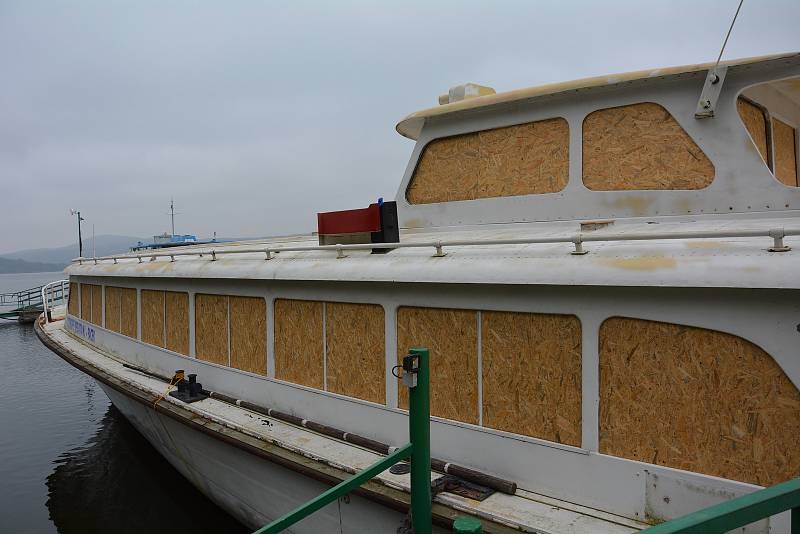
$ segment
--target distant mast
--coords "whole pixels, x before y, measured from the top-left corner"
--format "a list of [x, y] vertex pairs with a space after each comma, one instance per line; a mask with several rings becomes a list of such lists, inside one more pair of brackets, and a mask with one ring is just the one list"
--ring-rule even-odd
[[176, 236], [175, 232], [174, 215], [175, 217], [174, 206], [174, 200], [172, 196], [170, 202], [171, 218], [171, 234], [174, 238], [175, 234]]

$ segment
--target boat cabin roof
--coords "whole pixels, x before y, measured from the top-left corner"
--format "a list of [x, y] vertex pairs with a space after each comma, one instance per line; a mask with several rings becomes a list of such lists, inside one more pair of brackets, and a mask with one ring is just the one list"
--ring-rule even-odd
[[[469, 98], [421, 110], [407, 116], [396, 125], [397, 132], [410, 139], [417, 141], [426, 119], [446, 115], [455, 115], [467, 111], [487, 109], [506, 104], [532, 100], [537, 98], [579, 92], [586, 90], [662, 79], [707, 71], [714, 66], [714, 61], [696, 64], [641, 70], [586, 78], [563, 82], [553, 83]], [[720, 66], [725, 66], [730, 69], [743, 68], [753, 64], [779, 60], [800, 59], [800, 52], [783, 53], [735, 59], [720, 62]], [[795, 81], [793, 88], [795, 102], [800, 103], [800, 82]]]

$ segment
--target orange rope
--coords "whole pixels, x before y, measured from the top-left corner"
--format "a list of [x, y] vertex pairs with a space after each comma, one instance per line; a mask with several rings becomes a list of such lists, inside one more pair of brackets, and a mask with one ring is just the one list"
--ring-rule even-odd
[[184, 377], [183, 373], [176, 373], [173, 377], [166, 389], [160, 396], [156, 398], [153, 404], [154, 409], [156, 408], [157, 404], [167, 396], [171, 388], [177, 385]]

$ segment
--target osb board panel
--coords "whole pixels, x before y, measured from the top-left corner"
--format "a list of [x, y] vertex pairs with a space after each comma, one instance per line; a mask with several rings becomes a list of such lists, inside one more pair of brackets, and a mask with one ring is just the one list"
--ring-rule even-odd
[[569, 152], [569, 129], [567, 121], [561, 118], [551, 119], [434, 140], [426, 146], [407, 190], [407, 200], [413, 204], [419, 204], [557, 192], [566, 187], [568, 180]]
[[91, 302], [91, 317], [90, 321], [94, 324], [102, 326], [102, 308], [103, 304], [102, 295], [103, 288], [99, 285], [91, 285], [91, 291], [92, 295]]
[[786, 185], [793, 186], [798, 186], [797, 166], [796, 139], [796, 130], [780, 120], [773, 118], [772, 120], [775, 161], [775, 174], [778, 180]]
[[755, 105], [740, 97], [737, 100], [737, 110], [745, 126], [760, 154], [764, 162], [768, 161], [767, 129], [766, 118], [762, 109]]
[[188, 293], [184, 292], [171, 292], [167, 291], [165, 294], [165, 305], [166, 313], [165, 318], [166, 348], [184, 355], [189, 355], [189, 306]]
[[164, 347], [164, 292], [156, 290], [141, 290], [141, 316], [142, 324], [141, 333], [143, 342], [162, 347]]
[[770, 355], [752, 343], [731, 334], [685, 326], [626, 318], [614, 318], [604, 321], [600, 331], [600, 452], [607, 454], [768, 486], [800, 474], [800, 449], [796, 445], [800, 433], [800, 394]]
[[115, 332], [120, 332], [120, 288], [110, 286], [106, 286], [105, 291], [105, 326], [106, 328]]
[[137, 338], [137, 328], [138, 324], [137, 313], [137, 296], [136, 289], [132, 288], [119, 288], [120, 298], [120, 332], [124, 335], [133, 338]]
[[323, 307], [322, 302], [279, 299], [274, 303], [275, 367], [276, 378], [290, 382], [320, 389], [324, 389]]
[[325, 303], [326, 352], [327, 364], [327, 390], [333, 392], [381, 404], [385, 404], [385, 318], [382, 306], [370, 304], [334, 303]]
[[219, 295], [197, 294], [195, 298], [195, 350], [197, 358], [203, 360], [223, 365], [229, 365], [229, 358], [228, 297]]
[[641, 103], [627, 106], [598, 110], [588, 115], [583, 122], [583, 164], [582, 171], [583, 183], [588, 189], [605, 191], [624, 190], [689, 190], [705, 188], [712, 183], [715, 173], [713, 164], [664, 107], [654, 103]]
[[266, 355], [266, 303], [264, 299], [259, 297], [239, 297], [231, 296], [230, 300], [231, 344], [231, 366], [249, 372], [266, 375], [267, 366]]
[[[430, 349], [430, 393], [431, 415], [476, 424], [478, 420], [477, 339], [477, 315], [475, 311], [450, 309], [401, 307], [397, 313], [398, 347], [398, 364], [412, 347], [421, 347]], [[408, 394], [406, 388], [401, 387], [399, 393], [400, 407], [408, 409]]]
[[81, 300], [80, 313], [80, 317], [84, 320], [91, 321], [91, 310], [92, 292], [90, 284], [81, 284], [80, 298]]
[[581, 446], [581, 326], [578, 317], [567, 315], [497, 312], [481, 312], [483, 398], [483, 426], [576, 446]]
[[79, 288], [80, 284], [76, 283], [70, 282], [69, 286], [68, 307], [68, 313], [74, 316], [78, 316], [79, 307], [78, 302], [80, 289]]

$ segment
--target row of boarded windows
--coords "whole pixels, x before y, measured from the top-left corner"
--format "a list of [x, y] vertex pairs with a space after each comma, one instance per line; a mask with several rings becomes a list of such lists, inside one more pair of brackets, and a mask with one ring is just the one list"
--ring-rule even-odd
[[[724, 332], [632, 318], [616, 317], [604, 320], [599, 333], [599, 449], [601, 453], [768, 486], [800, 474], [800, 454], [795, 443], [800, 431], [800, 393], [768, 353], [746, 340]], [[397, 362], [414, 345], [431, 349], [431, 412], [435, 416], [570, 445], [581, 446], [582, 402], [582, 333], [579, 318], [569, 315], [413, 307], [397, 308]], [[274, 302], [275, 378], [382, 404], [385, 400], [385, 313], [380, 305], [279, 299]], [[263, 375], [267, 375], [266, 302], [262, 297], [195, 295], [196, 358]], [[177, 317], [188, 313], [188, 294], [142, 290], [142, 340], [168, 349], [168, 324], [181, 331], [189, 327]], [[85, 285], [81, 300], [86, 303], [90, 319], [99, 286]], [[399, 388], [398, 406], [407, 407], [406, 389]], [[70, 313], [77, 311], [70, 297]]]
[[[569, 177], [569, 125], [563, 117], [436, 139], [425, 146], [406, 192], [407, 200], [412, 204], [421, 204], [558, 192], [566, 187]], [[599, 191], [640, 190], [696, 190], [709, 186], [716, 175], [713, 164], [675, 119], [664, 107], [654, 103], [640, 103], [595, 111], [585, 117], [582, 130], [582, 182], [588, 189]], [[740, 97], [737, 106], [740, 116], [763, 158], [783, 184], [797, 186], [797, 134], [794, 128], [775, 118], [769, 119], [763, 109]]]
[[[565, 188], [569, 178], [569, 126], [564, 118], [554, 118], [540, 121], [437, 139], [425, 146], [406, 193], [409, 203], [420, 204], [558, 192]], [[600, 191], [674, 189], [700, 189], [708, 186], [714, 178], [714, 168], [711, 162], [667, 110], [656, 103], [641, 103], [595, 111], [586, 117], [583, 124], [583, 183], [587, 188]]]

